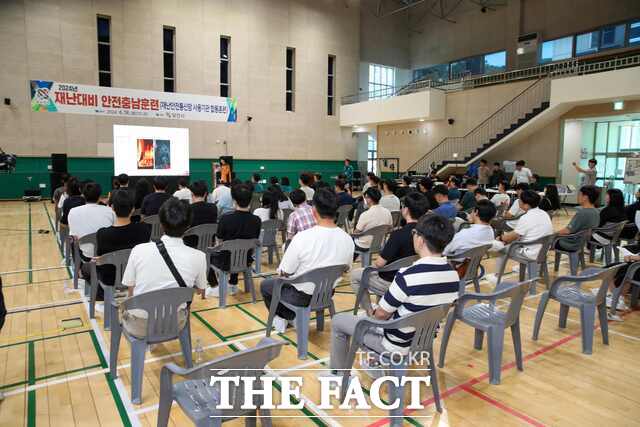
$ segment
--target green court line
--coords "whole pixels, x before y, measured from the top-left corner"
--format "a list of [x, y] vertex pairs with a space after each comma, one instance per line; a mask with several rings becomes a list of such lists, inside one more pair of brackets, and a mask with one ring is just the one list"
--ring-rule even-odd
[[33, 272], [31, 271], [32, 267], [32, 221], [31, 204], [27, 202], [28, 208], [28, 270], [29, 268], [28, 276], [28, 280], [31, 284], [33, 280]]
[[[27, 401], [27, 427], [34, 427], [36, 423], [36, 390], [32, 390], [28, 392]], [[28, 343], [28, 385], [35, 385], [35, 347], [33, 342]]]
[[[132, 424], [120, 395], [115, 384], [115, 382], [110, 373], [111, 372], [106, 372], [104, 375], [113, 398], [123, 426], [126, 427], [131, 427]], [[100, 347], [95, 332], [91, 329], [90, 334], [93, 346], [99, 359], [100, 364], [99, 366], [106, 369], [108, 365]]]
[[[205, 327], [215, 335], [223, 342], [227, 342], [227, 339], [201, 316], [197, 313], [192, 313]], [[317, 425], [321, 427], [325, 427], [327, 426], [310, 411], [305, 406], [300, 410]], [[233, 344], [228, 344], [228, 347], [234, 352], [240, 352], [239, 348]], [[280, 386], [274, 380], [273, 385], [280, 393], [281, 389]], [[290, 403], [296, 404], [300, 402], [292, 398], [292, 402]]]
[[17, 382], [10, 384], [8, 384], [0, 386], [0, 390], [5, 389], [7, 389], [21, 386], [26, 385], [28, 384], [28, 380], [25, 380]]
[[20, 345], [26, 345], [40, 341], [58, 338], [85, 333], [91, 332], [93, 331], [89, 329], [84, 330], [72, 332], [66, 334], [54, 335], [52, 336], [35, 338], [30, 340], [26, 340], [9, 344], [0, 345], [0, 349]]

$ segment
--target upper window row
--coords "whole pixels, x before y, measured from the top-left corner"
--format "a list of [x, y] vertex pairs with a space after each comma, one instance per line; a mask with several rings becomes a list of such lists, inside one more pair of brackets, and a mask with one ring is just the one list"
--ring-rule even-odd
[[539, 63], [547, 63], [597, 53], [603, 50], [615, 48], [621, 48], [640, 44], [640, 20], [635, 22], [604, 26], [596, 30], [584, 33], [563, 37], [556, 39], [543, 42], [540, 47], [539, 58]]
[[506, 50], [492, 53], [470, 57], [454, 61], [448, 64], [440, 64], [425, 68], [414, 70], [413, 76], [414, 80], [426, 80], [443, 81], [449, 79], [455, 79], [469, 75], [490, 74], [502, 72], [506, 71]]

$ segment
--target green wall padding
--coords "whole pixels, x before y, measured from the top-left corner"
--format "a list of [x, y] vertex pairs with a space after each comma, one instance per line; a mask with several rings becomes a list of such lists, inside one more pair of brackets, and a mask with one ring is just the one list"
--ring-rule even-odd
[[[343, 161], [307, 160], [252, 160], [234, 159], [234, 170], [236, 177], [242, 180], [248, 180], [253, 173], [258, 173], [267, 180], [272, 176], [282, 177], [287, 175], [293, 187], [298, 187], [298, 174], [303, 171], [322, 174], [324, 182], [334, 183], [332, 178], [343, 172]], [[50, 165], [50, 157], [19, 157], [15, 173], [0, 173], [0, 199], [18, 199], [22, 197], [25, 189], [37, 189], [41, 183], [46, 187], [41, 188], [43, 197], [50, 197], [51, 192], [48, 166]], [[69, 157], [67, 163], [69, 174], [77, 177], [81, 180], [93, 180], [99, 183], [106, 193], [111, 187], [111, 179], [113, 175], [113, 158], [85, 158]], [[211, 165], [212, 159], [190, 159], [190, 174], [191, 180], [204, 180], [211, 184]]]

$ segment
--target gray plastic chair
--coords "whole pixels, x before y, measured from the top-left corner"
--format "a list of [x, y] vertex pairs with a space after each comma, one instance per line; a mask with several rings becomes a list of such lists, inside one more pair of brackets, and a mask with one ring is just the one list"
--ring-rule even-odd
[[194, 292], [194, 288], [179, 287], [148, 292], [126, 299], [121, 304], [124, 310], [138, 309], [146, 311], [148, 315], [147, 324], [147, 333], [143, 336], [132, 336], [120, 323], [118, 303], [114, 302], [110, 305], [112, 324], [110, 354], [110, 372], [113, 379], [117, 378], [117, 363], [121, 334], [129, 341], [131, 348], [131, 365], [132, 401], [135, 405], [141, 403], [144, 363], [147, 346], [151, 344], [156, 344], [179, 339], [186, 366], [190, 368], [192, 364], [189, 308], [187, 307], [187, 318], [185, 326], [179, 329], [178, 312], [181, 305], [191, 302]]
[[[206, 251], [209, 268], [213, 268], [217, 275], [219, 287], [219, 307], [226, 307], [226, 298], [229, 274], [243, 273], [244, 279], [245, 292], [251, 292], [252, 302], [256, 303], [256, 294], [253, 280], [251, 263], [246, 262], [251, 251], [258, 247], [260, 243], [258, 239], [237, 239], [235, 240], [228, 240], [217, 246], [208, 248]], [[228, 270], [224, 271], [211, 264], [210, 255], [224, 251], [229, 251], [230, 265]]]
[[413, 256], [407, 257], [395, 261], [380, 268], [369, 266], [363, 270], [359, 288], [356, 298], [353, 314], [356, 315], [360, 306], [366, 310], [372, 309], [370, 298], [370, 294], [373, 294], [379, 297], [383, 297], [383, 294], [376, 293], [373, 289], [369, 289], [369, 285], [370, 275], [374, 272], [390, 272], [411, 266], [416, 261], [420, 258], [417, 254]]
[[262, 251], [265, 247], [268, 252], [268, 260], [269, 264], [273, 264], [273, 255], [275, 254], [279, 264], [280, 260], [280, 255], [277, 240], [277, 235], [281, 228], [281, 221], [277, 219], [271, 219], [266, 221], [262, 222], [261, 227], [260, 243], [256, 250], [255, 259], [256, 260], [254, 269], [257, 274], [261, 274], [261, 263]]
[[[562, 236], [558, 236], [552, 245], [552, 250], [555, 252], [554, 267], [555, 272], [559, 271], [561, 255], [567, 255], [569, 258], [571, 275], [576, 275], [579, 263], [584, 270], [586, 267], [584, 256], [584, 250], [592, 231], [588, 229], [576, 233]], [[560, 249], [556, 246], [557, 242], [568, 237], [573, 237], [578, 240], [579, 248], [576, 252], [572, 252]]]
[[[82, 264], [82, 260], [80, 254], [80, 245], [91, 244], [95, 250], [97, 246], [96, 233], [93, 233], [86, 235], [77, 240], [74, 236], [68, 236], [70, 250], [71, 250], [73, 265], [73, 285], [74, 289], [78, 289], [78, 281], [80, 274]], [[84, 295], [88, 296], [90, 292], [90, 288], [85, 282]]]
[[293, 211], [293, 209], [287, 208], [283, 209], [281, 209], [283, 216], [283, 218], [280, 224], [281, 239], [283, 243], [284, 241], [285, 243], [287, 236], [287, 227], [289, 219], [289, 217]]
[[[519, 280], [524, 281], [526, 276], [527, 279], [533, 279], [538, 277], [542, 277], [548, 290], [550, 283], [547, 259], [548, 253], [557, 239], [557, 234], [551, 234], [535, 240], [526, 242], [516, 241], [510, 244], [507, 254], [507, 259], [511, 259], [519, 263]], [[523, 255], [520, 250], [535, 245], [541, 246], [537, 256], [534, 260]], [[506, 261], [498, 273], [497, 280], [498, 285], [501, 282], [507, 263]], [[537, 293], [536, 282], [533, 282], [529, 289], [530, 295]]]
[[355, 238], [369, 236], [373, 237], [370, 247], [366, 251], [361, 251], [356, 248], [355, 253], [359, 254], [361, 258], [361, 264], [364, 269], [371, 264], [373, 254], [379, 253], [381, 251], [385, 237], [392, 227], [388, 225], [381, 225], [370, 229], [361, 233], [355, 233], [351, 236]]
[[[449, 314], [442, 339], [438, 365], [441, 369], [444, 364], [448, 342], [456, 320], [459, 320], [475, 328], [474, 349], [481, 350], [485, 332], [487, 335], [490, 384], [500, 384], [501, 371], [505, 329], [510, 328], [515, 352], [517, 370], [523, 371], [523, 363], [519, 321], [520, 311], [528, 288], [535, 280], [529, 280], [521, 283], [505, 282], [498, 286], [496, 291], [491, 293], [468, 293], [460, 297], [454, 310]], [[496, 305], [496, 301], [510, 298], [508, 306], [505, 312]], [[481, 302], [466, 307], [466, 303], [473, 300], [488, 302], [486, 304]]]
[[349, 214], [353, 209], [353, 205], [343, 205], [338, 207], [336, 225], [341, 228], [343, 228], [345, 232], [350, 233], [351, 227], [348, 218]]
[[215, 241], [214, 241], [217, 230], [218, 225], [214, 223], [209, 224], [203, 224], [193, 227], [192, 227], [185, 231], [183, 237], [193, 236], [197, 237], [198, 244], [197, 244], [196, 248], [202, 252], [206, 252], [207, 248], [215, 244]]
[[465, 274], [460, 280], [459, 294], [461, 295], [465, 293], [466, 285], [470, 283], [474, 284], [475, 292], [480, 292], [480, 281], [485, 274], [485, 270], [481, 263], [482, 259], [487, 253], [489, 249], [493, 246], [489, 244], [467, 250], [457, 254], [451, 255], [447, 257], [450, 263], [457, 260], [467, 260], [468, 264]]
[[[451, 304], [443, 304], [402, 317], [398, 319], [383, 321], [365, 317], [358, 319], [348, 352], [347, 367], [352, 367], [359, 348], [367, 351], [375, 351], [365, 345], [367, 332], [373, 328], [394, 329], [414, 328], [414, 335], [409, 350], [409, 354], [422, 354], [426, 351], [429, 355], [429, 374], [436, 408], [438, 412], [442, 413], [436, 367], [433, 357], [433, 342], [440, 322], [447, 314]], [[403, 426], [403, 412], [405, 408], [404, 399], [404, 386], [395, 387], [389, 382], [389, 396], [388, 400], [392, 402], [399, 398], [399, 405], [397, 409], [390, 410], [390, 422], [392, 426]], [[398, 358], [396, 353], [391, 353], [392, 357], [381, 357], [388, 368], [384, 374], [398, 378], [399, 382], [406, 373], [407, 368], [411, 362], [409, 357]], [[341, 401], [344, 399], [349, 383], [350, 369], [342, 370]]]
[[[615, 258], [615, 263], [620, 261], [618, 246], [620, 243], [620, 236], [627, 222], [626, 220], [621, 222], [606, 224], [602, 227], [592, 229], [591, 240], [589, 241], [590, 253], [590, 262], [593, 263], [595, 256], [595, 251], [598, 247], [602, 249], [602, 258], [604, 258], [604, 265], [609, 265], [613, 262], [612, 258]], [[608, 243], [603, 243], [596, 241], [593, 236], [597, 233], [601, 237], [607, 238]], [[612, 251], [614, 256], [612, 257]]]
[[[294, 278], [277, 278], [274, 285], [265, 335], [270, 336], [278, 304], [282, 304], [286, 307], [295, 312], [295, 326], [298, 346], [297, 351], [298, 359], [306, 359], [308, 354], [309, 324], [311, 312], [315, 312], [317, 330], [322, 331], [324, 327], [324, 311], [328, 308], [331, 318], [336, 313], [332, 297], [334, 292], [334, 285], [350, 267], [346, 265], [335, 265], [312, 270]], [[294, 305], [285, 301], [281, 300], [281, 289], [284, 284], [295, 284], [298, 283], [313, 283], [315, 287], [309, 305], [305, 307]]]
[[[260, 395], [254, 396], [252, 402], [258, 409], [242, 409], [241, 406], [245, 399], [244, 387], [230, 384], [229, 401], [233, 407], [232, 409], [218, 409], [221, 399], [219, 382], [214, 386], [209, 385], [212, 377], [256, 377], [256, 383], [261, 388], [261, 377], [265, 375], [264, 371], [267, 364], [279, 356], [282, 348], [287, 342], [270, 338], [264, 338], [254, 347], [219, 357], [211, 361], [189, 369], [182, 368], [173, 363], [169, 363], [162, 368], [160, 375], [160, 393], [157, 426], [164, 427], [168, 425], [172, 402], [176, 401], [184, 413], [199, 427], [219, 426], [224, 422], [245, 416], [245, 426], [256, 426], [256, 417], [259, 413], [262, 426], [272, 426], [270, 409], [261, 409], [265, 399]], [[181, 382], [173, 383], [174, 375], [187, 378]]]
[[152, 228], [151, 233], [151, 241], [155, 242], [160, 240], [164, 232], [160, 223], [159, 216], [157, 215], [153, 215], [149, 216], [145, 216], [142, 221], [147, 224], [151, 224]]
[[621, 285], [613, 290], [612, 295], [612, 304], [609, 312], [613, 315], [616, 315], [617, 304], [624, 290], [629, 286], [631, 286], [631, 296], [630, 307], [633, 308], [637, 307], [640, 294], [640, 281], [634, 280], [634, 277], [640, 268], [640, 262], [635, 262], [628, 268]]
[[[91, 276], [91, 291], [89, 305], [89, 310], [90, 318], [95, 318], [95, 308], [98, 289], [98, 285], [102, 287], [104, 294], [104, 330], [111, 330], [111, 311], [109, 308], [114, 300], [114, 295], [115, 291], [119, 290], [123, 291], [129, 288], [122, 286], [122, 277], [126, 268], [131, 251], [131, 249], [125, 249], [105, 254], [90, 262]], [[98, 278], [96, 266], [102, 266], [105, 265], [111, 265], [115, 267], [114, 286], [105, 286]]]
[[[596, 308], [598, 311], [603, 343], [608, 346], [608, 321], [606, 311], [606, 296], [609, 284], [613, 279], [617, 271], [624, 264], [619, 264], [606, 269], [594, 268], [585, 269], [579, 275], [563, 276], [556, 278], [548, 291], [542, 293], [534, 324], [533, 340], [537, 340], [543, 316], [550, 298], [560, 303], [559, 328], [565, 328], [570, 307], [579, 308], [581, 316], [582, 353], [587, 354], [592, 354]], [[583, 283], [601, 281], [598, 293], [596, 295], [581, 287]]]

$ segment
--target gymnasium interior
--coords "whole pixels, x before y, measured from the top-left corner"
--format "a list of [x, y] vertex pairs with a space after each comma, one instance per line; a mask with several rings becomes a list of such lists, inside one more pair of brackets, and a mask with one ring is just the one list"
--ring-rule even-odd
[[[0, 427], [253, 425], [300, 426], [640, 426], [640, 306], [640, 20], [640, 0], [0, 0], [0, 387]], [[135, 225], [147, 235], [112, 251], [98, 247], [119, 225]], [[214, 216], [195, 223], [196, 203]], [[444, 277], [455, 277], [453, 296], [442, 291]], [[246, 224], [256, 224], [255, 235], [242, 237]], [[490, 230], [488, 240], [477, 242], [479, 230]], [[143, 320], [143, 331], [133, 332], [133, 320]], [[105, 264], [115, 272], [106, 286]], [[465, 251], [447, 253], [454, 243]]]

